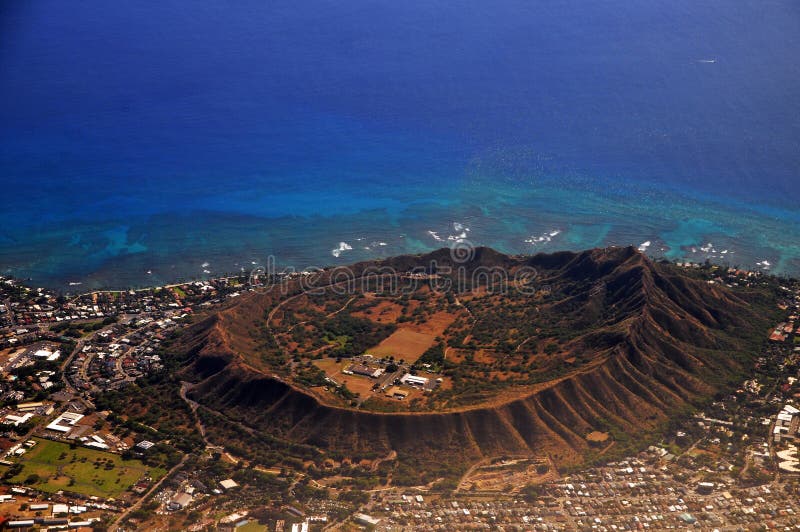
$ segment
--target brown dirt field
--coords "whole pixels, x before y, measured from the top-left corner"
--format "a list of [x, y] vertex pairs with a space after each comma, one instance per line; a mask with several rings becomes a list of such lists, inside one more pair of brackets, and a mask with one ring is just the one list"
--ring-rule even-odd
[[600, 443], [607, 441], [609, 437], [609, 433], [595, 431], [590, 433], [586, 437], [586, 439], [591, 442]]
[[312, 362], [321, 369], [331, 378], [340, 384], [345, 384], [349, 390], [355, 393], [359, 393], [362, 398], [367, 397], [371, 392], [372, 387], [377, 381], [365, 376], [344, 374], [343, 371], [354, 362], [346, 359], [339, 363], [336, 363], [335, 359], [320, 359]]
[[441, 311], [435, 313], [428, 319], [424, 322], [420, 324], [409, 324], [409, 328], [417, 332], [429, 334], [436, 336], [440, 336], [455, 320], [457, 316], [452, 313]]
[[706, 455], [712, 457], [718, 457], [716, 456], [718, 455], [713, 452], [707, 450], [695, 448], [690, 451], [686, 453], [693, 457], [697, 457], [702, 455]]
[[312, 363], [322, 370], [330, 377], [339, 382], [341, 382], [342, 370], [352, 362], [345, 359], [338, 363], [332, 358], [326, 358], [324, 359], [314, 360]]
[[381, 393], [375, 393], [368, 401], [372, 408], [372, 409], [382, 411], [395, 411], [400, 412], [404, 410], [406, 400], [400, 400], [386, 397]]
[[6, 349], [0, 350], [0, 365], [4, 366], [8, 363], [9, 359], [15, 354], [24, 352], [26, 348], [24, 347], [14, 347]]
[[447, 390], [452, 389], [453, 385], [453, 382], [451, 377], [441, 377], [442, 381], [439, 385], [438, 389], [443, 390]]
[[[519, 463], [515, 460], [506, 466], [500, 464], [496, 465], [488, 464], [476, 468], [460, 481], [459, 490], [468, 490], [475, 489], [488, 492], [499, 491], [506, 491], [511, 486], [511, 493], [519, 492], [523, 486], [530, 484], [540, 484], [557, 478], [557, 473], [551, 462], [546, 458], [532, 459], [525, 457], [521, 463], [525, 465], [524, 469], [517, 469]], [[548, 472], [541, 474], [537, 473], [537, 466], [543, 463], [548, 464]]]
[[403, 385], [399, 386], [404, 390], [409, 392], [409, 395], [404, 400], [400, 401], [404, 403], [409, 403], [415, 399], [422, 399], [426, 396], [423, 391], [417, 388]]
[[355, 317], [367, 319], [380, 323], [394, 323], [402, 313], [402, 307], [394, 302], [389, 300], [382, 300], [375, 306], [368, 309], [351, 312], [351, 315]]
[[355, 375], [347, 375], [343, 374], [336, 380], [346, 385], [349, 390], [355, 393], [358, 393], [362, 399], [368, 397], [372, 392], [372, 387], [377, 381], [365, 376]]
[[407, 363], [413, 363], [429, 348], [434, 344], [436, 334], [418, 332], [405, 328], [400, 328], [383, 341], [377, 346], [368, 350], [368, 353], [376, 356], [383, 357], [391, 355], [396, 359], [402, 359]]

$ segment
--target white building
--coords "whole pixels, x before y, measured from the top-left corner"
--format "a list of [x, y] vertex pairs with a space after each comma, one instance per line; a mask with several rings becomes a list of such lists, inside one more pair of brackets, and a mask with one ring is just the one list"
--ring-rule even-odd
[[44, 359], [48, 361], [53, 361], [57, 360], [60, 356], [60, 351], [56, 350], [57, 351], [52, 352], [46, 349], [40, 349], [35, 352], [33, 356], [37, 358]]
[[229, 490], [238, 487], [238, 484], [232, 479], [228, 479], [220, 481], [220, 484], [224, 489]]
[[69, 506], [66, 504], [54, 504], [52, 510], [53, 515], [65, 514], [69, 513]]
[[5, 415], [4, 422], [7, 424], [11, 424], [15, 426], [26, 423], [27, 421], [33, 417], [33, 413], [27, 413], [21, 416], [11, 414]]
[[406, 373], [400, 380], [401, 383], [413, 386], [423, 387], [427, 384], [429, 380], [428, 378], [412, 375], [410, 373]]
[[72, 412], [64, 412], [46, 427], [49, 430], [65, 433], [69, 432], [77, 422], [81, 420], [84, 416], [80, 414]]

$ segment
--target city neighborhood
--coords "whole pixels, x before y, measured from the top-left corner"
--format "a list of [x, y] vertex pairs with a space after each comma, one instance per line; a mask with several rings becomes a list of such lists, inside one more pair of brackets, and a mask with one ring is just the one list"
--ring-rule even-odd
[[[384, 486], [356, 489], [317, 482], [300, 467], [296, 470], [245, 468], [246, 457], [208, 443], [183, 441], [160, 428], [124, 420], [125, 413], [106, 408], [114, 394], [145, 379], [168, 373], [169, 363], [162, 344], [198, 312], [259, 288], [244, 277], [216, 279], [137, 291], [101, 292], [67, 297], [28, 287], [10, 278], [0, 278], [0, 472], [0, 526], [10, 529], [136, 530], [139, 522], [155, 528], [184, 527], [189, 530], [266, 530], [304, 532], [310, 530], [656, 530], [694, 528], [711, 530], [800, 529], [800, 383], [800, 286], [783, 286], [782, 321], [765, 334], [765, 351], [756, 357], [752, 373], [733, 393], [720, 397], [670, 429], [637, 454], [571, 471], [557, 471], [546, 456], [500, 457], [474, 467], [454, 487], [420, 486], [413, 488]], [[391, 361], [357, 356], [342, 366], [342, 375], [362, 377], [384, 395], [402, 402], [410, 393], [427, 393], [438, 385], [436, 378], [409, 373]], [[763, 274], [715, 268], [706, 273], [707, 282], [735, 285], [758, 283]], [[197, 406], [181, 394], [188, 412]]]

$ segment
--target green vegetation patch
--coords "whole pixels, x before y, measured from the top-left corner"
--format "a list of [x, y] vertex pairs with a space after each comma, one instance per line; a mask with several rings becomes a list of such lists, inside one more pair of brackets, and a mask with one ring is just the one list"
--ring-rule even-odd
[[37, 445], [28, 451], [13, 468], [22, 470], [6, 481], [15, 484], [22, 484], [46, 492], [69, 491], [89, 496], [117, 497], [141, 479], [148, 476], [155, 482], [166, 474], [166, 470], [161, 468], [150, 468], [137, 459], [124, 460], [117, 454], [81, 447], [71, 448], [70, 444], [35, 438]]
[[378, 344], [396, 330], [396, 324], [377, 324], [368, 320], [354, 317], [347, 314], [339, 314], [318, 326], [322, 333], [322, 337], [325, 342], [334, 345], [333, 355], [339, 357], [350, 357], [362, 354], [371, 347]]
[[237, 532], [267, 532], [269, 528], [265, 525], [263, 525], [254, 520], [248, 521], [248, 523], [237, 528], [236, 529]]
[[176, 295], [181, 298], [186, 298], [186, 292], [182, 289], [179, 287], [173, 287], [173, 290]]

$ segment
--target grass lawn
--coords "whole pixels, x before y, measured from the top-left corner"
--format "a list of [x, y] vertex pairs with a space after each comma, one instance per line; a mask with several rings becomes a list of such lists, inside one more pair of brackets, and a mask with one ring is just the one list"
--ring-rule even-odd
[[[8, 482], [22, 484], [46, 492], [55, 492], [61, 490], [71, 491], [89, 496], [117, 497], [143, 477], [149, 475], [155, 481], [166, 475], [166, 470], [159, 468], [150, 468], [138, 460], [124, 460], [117, 454], [81, 447], [73, 449], [67, 444], [34, 437], [37, 445], [20, 458], [19, 462], [23, 465], [22, 471]], [[39, 482], [27, 484], [26, 479], [35, 474], [40, 478]]]
[[181, 298], [185, 298], [186, 297], [186, 293], [179, 287], [173, 287], [172, 289], [176, 294], [177, 296]]
[[313, 363], [315, 365], [325, 372], [328, 376], [337, 380], [337, 381], [341, 380], [342, 371], [352, 363], [352, 361], [348, 359], [343, 359], [337, 363], [335, 358], [326, 358], [324, 359], [314, 360]]
[[235, 532], [267, 532], [268, 529], [266, 525], [262, 525], [254, 520], [250, 520], [247, 524], [237, 528]]

